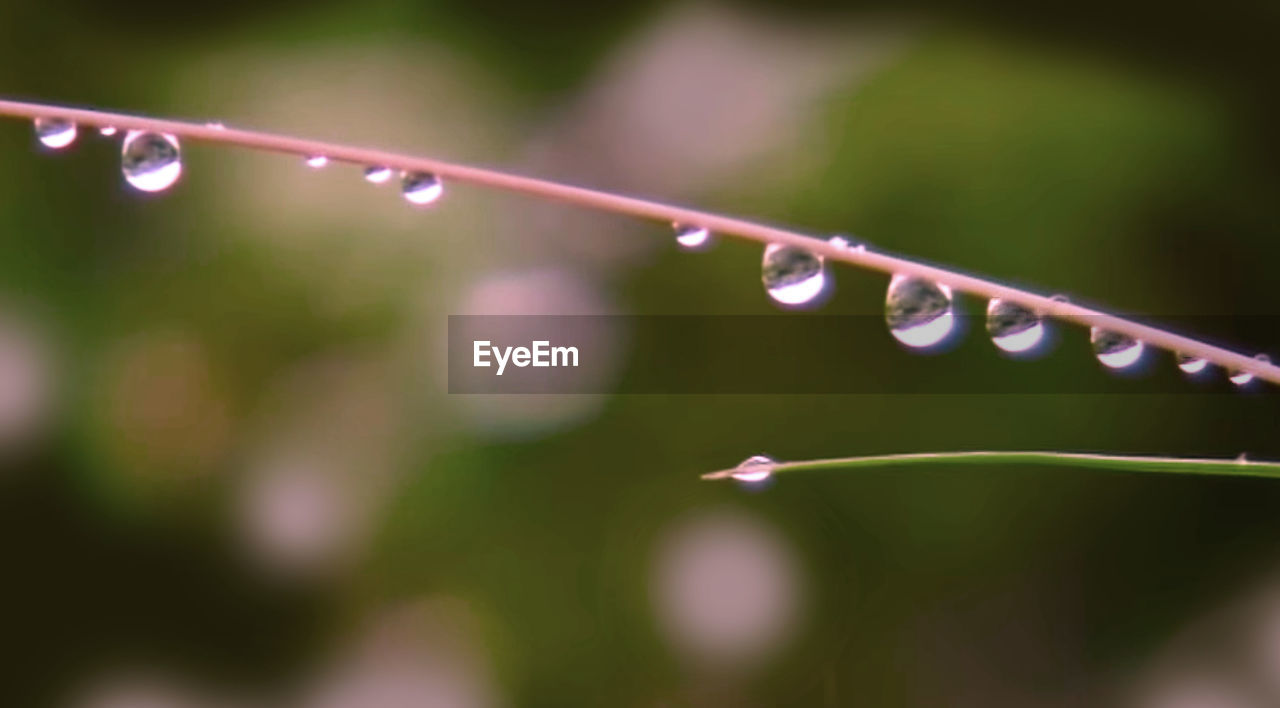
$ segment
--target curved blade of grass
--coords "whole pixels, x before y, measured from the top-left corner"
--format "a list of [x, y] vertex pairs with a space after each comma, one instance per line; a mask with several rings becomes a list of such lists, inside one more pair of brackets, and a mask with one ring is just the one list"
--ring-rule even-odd
[[[951, 452], [917, 453], [861, 456], [803, 461], [779, 462], [771, 466], [755, 465], [749, 471], [756, 473], [767, 471], [771, 474], [807, 471], [864, 469], [916, 465], [1015, 464], [1078, 467], [1133, 472], [1227, 476], [1280, 478], [1280, 462], [1247, 460], [1242, 456], [1234, 460], [1055, 452], [1049, 451], [956, 451]], [[731, 468], [703, 474], [701, 478], [707, 480], [729, 479], [741, 470]]]
[[203, 124], [4, 99], [0, 96], [0, 115], [24, 118], [58, 118], [82, 125], [158, 132], [211, 143], [303, 156], [322, 155], [335, 162], [382, 166], [408, 172], [428, 172], [444, 178], [551, 199], [588, 208], [674, 223], [694, 224], [721, 235], [800, 248], [832, 261], [886, 273], [913, 276], [948, 286], [955, 291], [987, 299], [997, 298], [1012, 302], [1050, 318], [1116, 332], [1161, 349], [1203, 359], [1226, 370], [1251, 373], [1256, 378], [1280, 385], [1280, 365], [1154, 326], [984, 278], [869, 249], [857, 250], [839, 247], [825, 240], [752, 220], [733, 217], [496, 170], [392, 152], [229, 127], [221, 124]]

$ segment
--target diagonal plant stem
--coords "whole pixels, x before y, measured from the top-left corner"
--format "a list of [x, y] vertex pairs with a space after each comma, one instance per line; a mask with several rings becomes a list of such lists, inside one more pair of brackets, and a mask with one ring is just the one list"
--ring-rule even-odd
[[330, 160], [366, 165], [383, 165], [397, 170], [429, 172], [444, 178], [558, 200], [580, 206], [643, 218], [701, 226], [719, 234], [803, 249], [831, 260], [873, 270], [921, 278], [948, 286], [953, 290], [988, 299], [1001, 298], [1051, 318], [1120, 333], [1160, 349], [1202, 359], [1228, 370], [1252, 373], [1256, 378], [1280, 385], [1280, 366], [1166, 330], [1086, 307], [970, 275], [879, 252], [841, 248], [819, 238], [749, 220], [720, 215], [687, 208], [483, 168], [384, 151], [227, 127], [0, 99], [0, 114], [25, 118], [52, 118], [68, 120], [80, 125], [167, 133], [189, 139], [302, 156], [323, 155]]
[[[893, 454], [758, 464], [748, 469], [754, 474], [828, 470], [841, 470], [916, 465], [986, 464], [1017, 464], [1093, 468], [1137, 472], [1280, 478], [1280, 462], [1247, 460], [1242, 456], [1234, 460], [1055, 452], [1049, 451], [959, 451], [952, 452]], [[735, 474], [744, 473], [743, 469], [731, 468], [703, 474], [701, 479], [716, 480], [733, 478]]]

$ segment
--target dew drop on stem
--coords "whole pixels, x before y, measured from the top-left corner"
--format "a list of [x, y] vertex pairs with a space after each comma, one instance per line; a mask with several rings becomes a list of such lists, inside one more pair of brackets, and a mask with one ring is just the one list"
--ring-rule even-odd
[[866, 251], [866, 246], [861, 243], [856, 243], [843, 236], [837, 235], [829, 238], [827, 241], [831, 246], [841, 250], [847, 250], [861, 253]]
[[1092, 326], [1090, 333], [1090, 339], [1093, 350], [1099, 362], [1108, 368], [1117, 369], [1124, 369], [1137, 363], [1141, 358], [1145, 347], [1142, 342], [1123, 334]]
[[951, 288], [925, 279], [902, 275], [894, 275], [886, 294], [886, 322], [891, 333], [901, 343], [914, 348], [926, 348], [940, 343], [952, 332], [955, 323]]
[[776, 244], [771, 244], [765, 247], [762, 263], [762, 281], [768, 295], [778, 303], [793, 306], [805, 305], [812, 302], [823, 292], [826, 282], [823, 258], [804, 249]]
[[443, 192], [443, 182], [434, 174], [426, 172], [408, 172], [403, 175], [402, 179], [401, 190], [404, 197], [411, 204], [422, 206], [431, 204], [439, 199]]
[[33, 120], [35, 133], [39, 141], [48, 148], [59, 149], [67, 147], [73, 143], [77, 135], [77, 128], [74, 122], [57, 118], [37, 118]]
[[374, 165], [365, 168], [364, 175], [365, 180], [374, 184], [381, 184], [386, 182], [391, 178], [393, 173], [390, 167]]
[[1002, 350], [1011, 353], [1025, 353], [1036, 347], [1044, 338], [1045, 326], [1041, 316], [1030, 309], [1016, 303], [999, 298], [994, 298], [989, 301], [987, 311], [986, 329], [994, 344]]
[[176, 135], [137, 130], [128, 132], [122, 144], [121, 168], [126, 181], [136, 189], [149, 192], [162, 191], [173, 185], [180, 177], [182, 170], [180, 145]]
[[[1235, 369], [1230, 371], [1228, 375], [1229, 380], [1237, 386], [1244, 386], [1252, 382], [1255, 378], [1254, 374], [1247, 371]], [[1255, 355], [1255, 360], [1265, 363], [1270, 363], [1270, 358], [1264, 354]]]
[[739, 481], [751, 483], [763, 482], [770, 478], [777, 463], [774, 459], [761, 455], [756, 455], [746, 459], [735, 468], [732, 478]]
[[1185, 373], [1189, 375], [1196, 375], [1206, 370], [1208, 365], [1207, 360], [1203, 358], [1179, 353], [1176, 355], [1178, 368]]
[[305, 157], [305, 163], [309, 168], [318, 169], [325, 167], [329, 161], [327, 157], [323, 155], [310, 155]]
[[673, 227], [677, 244], [683, 248], [693, 250], [701, 248], [709, 244], [710, 238], [710, 231], [706, 228], [695, 225], [675, 223]]
[[98, 129], [99, 134], [104, 137], [111, 137], [117, 134], [118, 130], [115, 126], [103, 126]]

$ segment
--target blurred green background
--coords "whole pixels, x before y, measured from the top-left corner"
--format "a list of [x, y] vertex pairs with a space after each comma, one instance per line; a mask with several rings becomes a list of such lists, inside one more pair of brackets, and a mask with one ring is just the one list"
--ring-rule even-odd
[[[1279, 487], [1267, 481], [1171, 478], [1011, 467], [799, 475], [758, 490], [697, 482], [697, 474], [761, 453], [785, 459], [968, 448], [1047, 449], [1280, 458], [1275, 393], [1187, 383], [1184, 395], [1135, 395], [1091, 360], [1084, 332], [1061, 330], [1054, 352], [1034, 363], [1007, 360], [972, 330], [959, 348], [933, 357], [936, 381], [1028, 376], [1110, 395], [450, 397], [442, 360], [449, 313], [769, 314], [775, 311], [759, 284], [759, 248], [725, 241], [707, 253], [680, 253], [663, 227], [454, 184], [431, 212], [416, 211], [343, 166], [313, 172], [285, 157], [188, 143], [183, 180], [160, 196], [130, 191], [118, 175], [117, 145], [86, 130], [68, 151], [40, 150], [27, 124], [0, 123], [0, 633], [9, 649], [0, 665], [7, 705], [142, 706], [1076, 706], [1264, 706], [1280, 701]], [[1074, 3], [1057, 10], [982, 2], [967, 9], [767, 3], [322, 2], [273, 4], [0, 6], [0, 91], [4, 96], [207, 121], [466, 161], [864, 240], [879, 248], [1152, 317], [1214, 314], [1199, 335], [1231, 346], [1280, 353], [1278, 331], [1232, 315], [1277, 315], [1279, 105], [1274, 88], [1277, 9], [1252, 3], [1183, 10]], [[841, 268], [828, 313], [878, 313], [888, 278]], [[847, 363], [892, 375], [909, 352], [880, 347]], [[776, 342], [780, 366], [807, 342]], [[1171, 362], [1154, 358], [1148, 375], [1173, 377]]]

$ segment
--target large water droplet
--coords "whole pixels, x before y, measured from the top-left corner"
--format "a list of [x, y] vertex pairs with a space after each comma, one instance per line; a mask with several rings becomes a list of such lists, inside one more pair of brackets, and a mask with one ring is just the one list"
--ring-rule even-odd
[[896, 274], [892, 279], [886, 295], [886, 321], [893, 336], [905, 345], [916, 348], [928, 347], [943, 341], [954, 328], [954, 314], [952, 310], [952, 292], [949, 287], [924, 279]]
[[122, 155], [121, 162], [123, 175], [129, 184], [139, 190], [150, 192], [162, 191], [176, 182], [181, 174], [182, 168], [180, 148], [178, 140], [175, 136], [168, 134], [134, 130], [128, 132], [122, 144]]
[[402, 179], [402, 193], [405, 199], [414, 205], [428, 205], [439, 199], [443, 192], [443, 184], [437, 176], [431, 173], [423, 172], [411, 172], [405, 174]]
[[1206, 359], [1200, 357], [1178, 353], [1176, 357], [1178, 368], [1186, 374], [1193, 375], [1203, 372], [1207, 367], [1208, 363]]
[[823, 258], [803, 249], [771, 243], [764, 250], [762, 266], [762, 280], [767, 292], [775, 301], [787, 305], [802, 305], [813, 301], [825, 288], [825, 276]]
[[1123, 334], [1093, 327], [1090, 334], [1090, 340], [1097, 359], [1106, 367], [1116, 369], [1126, 368], [1138, 362], [1144, 351], [1143, 343]]
[[35, 118], [34, 123], [34, 130], [39, 141], [46, 147], [57, 149], [69, 146], [75, 139], [77, 135], [77, 129], [75, 123], [67, 120], [56, 118]]
[[305, 158], [305, 165], [314, 169], [324, 168], [328, 163], [328, 158], [323, 155], [310, 155]]
[[756, 455], [746, 459], [736, 467], [732, 477], [739, 481], [753, 483], [766, 481], [772, 474], [777, 462], [771, 458], [761, 455]]
[[682, 247], [688, 249], [698, 249], [708, 244], [710, 239], [710, 232], [707, 228], [689, 224], [674, 223], [673, 226], [677, 243]]
[[988, 302], [986, 328], [995, 345], [1006, 352], [1015, 353], [1027, 352], [1037, 346], [1044, 339], [1045, 327], [1041, 317], [1033, 311], [1016, 303], [994, 297]]
[[[1229, 372], [1228, 377], [1231, 382], [1238, 386], [1244, 386], [1252, 382], [1255, 378], [1254, 374], [1247, 371], [1237, 369]], [[1255, 360], [1266, 363], [1270, 363], [1270, 358], [1264, 354], [1255, 355]]]
[[366, 167], [364, 171], [364, 178], [369, 182], [375, 184], [381, 184], [386, 182], [391, 178], [393, 173], [390, 167], [374, 165]]

